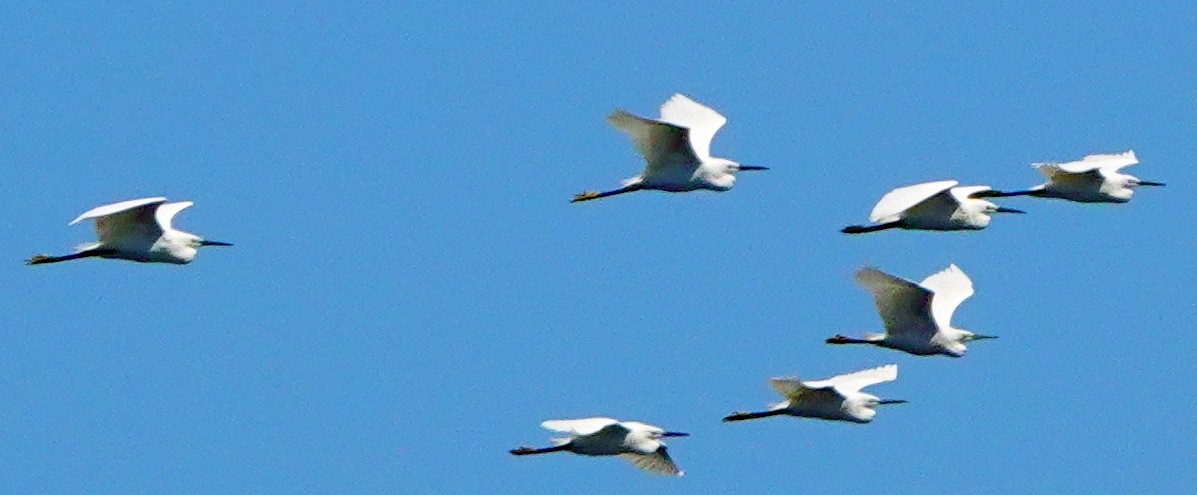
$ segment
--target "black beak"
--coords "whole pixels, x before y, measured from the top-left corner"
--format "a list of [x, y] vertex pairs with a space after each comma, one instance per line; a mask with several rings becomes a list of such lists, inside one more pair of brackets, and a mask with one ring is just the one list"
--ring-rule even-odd
[[1139, 180], [1138, 185], [1145, 186], [1165, 186], [1166, 184], [1162, 182], [1148, 181], [1140, 181]]
[[757, 166], [740, 165], [738, 170], [745, 171], [760, 171], [769, 170], [769, 167]]
[[969, 340], [978, 340], [995, 339], [999, 338], [998, 336], [986, 335], [975, 335]]
[[663, 434], [662, 432], [662, 437], [683, 437], [690, 436], [690, 434], [688, 433], [676, 432], [664, 432]]
[[997, 212], [1006, 213], [1010, 213], [1025, 214], [1026, 212], [1021, 210], [1009, 208], [1000, 207], [995, 210]]
[[233, 246], [233, 244], [229, 243], [214, 241], [203, 240], [199, 242], [201, 246]]
[[889, 399], [883, 399], [878, 402], [879, 405], [898, 404], [904, 404], [909, 402], [907, 400]]

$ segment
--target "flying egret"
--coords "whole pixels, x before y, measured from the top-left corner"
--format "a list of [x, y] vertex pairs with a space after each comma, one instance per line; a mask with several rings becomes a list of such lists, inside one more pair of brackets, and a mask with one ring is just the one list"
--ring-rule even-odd
[[172, 228], [171, 220], [177, 213], [193, 204], [189, 201], [168, 203], [164, 196], [131, 200], [97, 207], [84, 213], [67, 225], [73, 225], [87, 219], [95, 219], [95, 227], [99, 241], [78, 246], [74, 254], [61, 256], [37, 255], [26, 261], [30, 265], [53, 263], [81, 258], [96, 257], [131, 260], [141, 262], [158, 262], [178, 264], [185, 264], [194, 260], [199, 246], [231, 246], [232, 244], [206, 240], [193, 234]]
[[902, 351], [921, 356], [942, 354], [953, 357], [962, 357], [968, 348], [964, 345], [968, 341], [997, 338], [952, 327], [950, 321], [953, 313], [960, 304], [974, 293], [972, 282], [962, 270], [953, 264], [946, 269], [931, 275], [919, 284], [890, 275], [872, 267], [865, 267], [856, 272], [855, 279], [872, 293], [879, 313], [884, 323], [885, 333], [867, 333], [862, 340], [837, 335], [825, 341], [829, 344], [868, 344]]
[[878, 225], [866, 226], [854, 225], [842, 229], [843, 233], [858, 234], [896, 228], [912, 230], [933, 230], [938, 231], [961, 230], [978, 230], [987, 227], [991, 220], [989, 215], [995, 212], [1008, 213], [1026, 213], [1020, 210], [1000, 207], [993, 203], [979, 198], [977, 194], [993, 190], [987, 186], [959, 186], [957, 181], [948, 180], [917, 184], [894, 189], [879, 200], [868, 218]]
[[546, 429], [568, 434], [568, 437], [552, 439], [554, 446], [545, 448], [521, 447], [509, 451], [515, 455], [526, 455], [565, 451], [591, 456], [619, 456], [628, 460], [639, 468], [658, 473], [680, 476], [684, 474], [671, 459], [661, 438], [688, 436], [688, 433], [670, 432], [656, 426], [636, 421], [623, 421], [602, 417], [543, 421], [541, 426]]
[[869, 423], [875, 418], [877, 405], [906, 403], [906, 400], [886, 400], [860, 391], [866, 386], [896, 380], [898, 369], [896, 363], [878, 367], [834, 376], [824, 380], [803, 382], [796, 377], [780, 377], [770, 379], [770, 384], [787, 399], [772, 405], [765, 412], [737, 412], [725, 417], [722, 421], [729, 422], [781, 415], [860, 423]]
[[734, 172], [752, 170], [767, 170], [766, 167], [741, 165], [731, 160], [711, 156], [709, 150], [714, 135], [726, 122], [726, 117], [680, 93], [674, 95], [661, 106], [661, 118], [657, 120], [640, 117], [618, 108], [606, 118], [610, 124], [630, 135], [647, 164], [642, 173], [623, 181], [623, 187], [605, 192], [589, 191], [577, 194], [571, 202], [586, 201], [641, 190], [658, 190], [672, 192], [682, 192], [703, 189], [725, 191], [731, 188], [735, 181]]
[[1056, 198], [1079, 202], [1102, 202], [1123, 203], [1129, 201], [1134, 193], [1133, 189], [1138, 186], [1165, 186], [1163, 182], [1145, 181], [1118, 171], [1122, 168], [1139, 163], [1133, 149], [1121, 153], [1088, 155], [1077, 161], [1061, 163], [1055, 162], [1039, 162], [1032, 165], [1047, 176], [1047, 182], [1022, 191], [1007, 192], [995, 191], [981, 193], [981, 197], [1002, 197], [1026, 195], [1047, 198]]

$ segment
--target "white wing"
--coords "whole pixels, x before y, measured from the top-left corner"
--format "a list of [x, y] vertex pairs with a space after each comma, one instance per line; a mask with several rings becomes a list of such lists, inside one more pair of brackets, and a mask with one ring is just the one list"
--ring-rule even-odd
[[661, 121], [689, 129], [689, 141], [693, 154], [703, 161], [710, 158], [710, 145], [716, 132], [726, 123], [727, 119], [716, 111], [693, 100], [679, 93], [672, 96], [661, 108]]
[[143, 207], [163, 203], [166, 201], [166, 197], [152, 197], [125, 201], [97, 207], [85, 212], [67, 225], [73, 225], [87, 219], [98, 218], [124, 212]]
[[967, 200], [972, 199], [971, 196], [979, 192], [993, 190], [990, 186], [978, 185], [976, 186], [964, 186], [954, 187], [950, 189], [950, 193], [956, 202], [962, 204]]
[[958, 181], [938, 181], [907, 186], [895, 189], [884, 195], [878, 202], [870, 214], [870, 222], [887, 222], [897, 220], [901, 213], [934, 196], [957, 185]]
[[920, 285], [934, 293], [931, 300], [931, 313], [939, 327], [948, 327], [953, 313], [962, 302], [974, 294], [973, 284], [967, 275], [953, 263], [948, 268], [927, 277]]
[[193, 205], [195, 203], [188, 201], [178, 202], [162, 204], [156, 208], [155, 218], [159, 226], [162, 230], [166, 230], [171, 229], [172, 218], [182, 210]]
[[1069, 162], [1042, 162], [1031, 164], [1050, 178], [1054, 178], [1061, 173], [1074, 174], [1081, 174], [1100, 170], [1115, 171], [1127, 166], [1139, 163], [1133, 149], [1121, 153], [1105, 154], [1093, 154], [1084, 156], [1081, 160]]
[[823, 388], [832, 387], [837, 391], [845, 395], [855, 393], [870, 385], [896, 380], [898, 369], [896, 363], [882, 366], [854, 372], [837, 375], [824, 380], [805, 382], [806, 386], [812, 388]]
[[158, 197], [126, 201], [97, 207], [84, 213], [70, 223], [72, 225], [87, 219], [95, 219], [95, 229], [101, 244], [117, 245], [134, 239], [143, 240], [157, 238], [162, 234], [162, 230], [155, 219], [154, 213], [158, 206], [165, 202], [165, 198]]
[[638, 150], [648, 164], [644, 175], [652, 175], [672, 167], [693, 167], [700, 161], [691, 148], [687, 129], [668, 123], [648, 119], [631, 114], [623, 110], [616, 110], [607, 117], [607, 122], [628, 134], [633, 140]]
[[583, 436], [595, 434], [604, 428], [611, 425], [620, 423], [615, 419], [603, 417], [593, 417], [591, 418], [549, 420], [542, 422], [541, 426], [546, 429], [578, 436]]
[[778, 392], [785, 397], [793, 399], [798, 397], [807, 391], [803, 382], [799, 380], [795, 375], [788, 377], [774, 377], [769, 380], [771, 386]]
[[866, 267], [856, 271], [855, 279], [871, 292], [874, 297], [877, 309], [883, 321], [886, 332], [890, 334], [933, 333], [937, 330], [931, 319], [930, 308], [932, 293], [926, 289], [907, 280], [893, 276], [872, 267]]
[[620, 457], [630, 461], [639, 468], [649, 471], [662, 474], [682, 476], [684, 472], [678, 468], [669, 455], [666, 447], [663, 445], [652, 454], [628, 453], [620, 454]]

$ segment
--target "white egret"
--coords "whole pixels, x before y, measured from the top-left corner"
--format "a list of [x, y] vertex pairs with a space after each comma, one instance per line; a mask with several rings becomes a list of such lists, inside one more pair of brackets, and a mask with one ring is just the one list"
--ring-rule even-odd
[[1009, 213], [1026, 213], [1020, 210], [1000, 207], [993, 203], [979, 198], [977, 194], [993, 190], [987, 186], [959, 186], [957, 181], [948, 180], [924, 183], [898, 188], [884, 195], [878, 202], [870, 214], [870, 221], [878, 224], [869, 226], [856, 225], [843, 228], [842, 232], [852, 234], [866, 233], [895, 228], [914, 230], [948, 231], [953, 230], [978, 230], [987, 227], [991, 220], [989, 215], [996, 212]]
[[1100, 202], [1123, 203], [1129, 201], [1134, 193], [1133, 188], [1140, 186], [1165, 186], [1162, 182], [1140, 180], [1136, 177], [1118, 172], [1122, 168], [1139, 163], [1133, 149], [1121, 153], [1088, 155], [1077, 161], [1061, 163], [1057, 162], [1039, 162], [1032, 165], [1047, 176], [1047, 182], [1022, 191], [1005, 192], [995, 191], [981, 193], [982, 197], [1002, 197], [1027, 195], [1037, 197], [1063, 199], [1078, 202]]
[[688, 436], [684, 433], [666, 431], [659, 427], [636, 421], [623, 421], [602, 417], [577, 419], [549, 420], [542, 423], [542, 428], [568, 434], [568, 437], [552, 439], [554, 446], [545, 448], [521, 447], [509, 451], [515, 455], [526, 455], [565, 451], [591, 456], [619, 456], [628, 460], [639, 468], [658, 473], [680, 476], [684, 474], [670, 457], [662, 438]]
[[96, 257], [131, 260], [141, 262], [157, 262], [179, 264], [185, 264], [194, 260], [199, 246], [232, 246], [228, 243], [206, 240], [193, 234], [172, 228], [171, 220], [177, 213], [193, 204], [189, 201], [169, 203], [163, 196], [125, 201], [97, 207], [84, 213], [67, 225], [73, 225], [87, 219], [95, 219], [95, 227], [99, 241], [79, 246], [74, 254], [61, 256], [37, 255], [26, 261], [29, 265], [53, 263], [81, 258]]
[[766, 167], [741, 165], [729, 159], [712, 157], [709, 151], [714, 134], [726, 123], [726, 118], [715, 111], [679, 93], [672, 96], [661, 108], [661, 118], [657, 120], [640, 117], [619, 109], [610, 114], [606, 119], [610, 124], [630, 135], [647, 164], [642, 173], [623, 181], [623, 187], [605, 192], [589, 191], [576, 195], [571, 202], [586, 201], [641, 190], [658, 190], [672, 192], [682, 192], [703, 189], [725, 191], [731, 188], [735, 181], [734, 173], [743, 170], [767, 170]]
[[874, 384], [896, 380], [898, 369], [896, 363], [878, 367], [834, 376], [823, 380], [802, 382], [796, 377], [770, 378], [770, 384], [787, 399], [772, 405], [765, 412], [737, 412], [725, 417], [722, 421], [729, 422], [781, 415], [861, 423], [871, 422], [876, 414], [875, 408], [879, 405], [907, 403], [905, 400], [883, 399], [860, 390]]
[[919, 284], [890, 275], [872, 267], [866, 267], [856, 271], [856, 280], [868, 289], [874, 297], [877, 309], [884, 323], [885, 333], [867, 333], [862, 340], [837, 335], [825, 341], [829, 344], [868, 344], [898, 350], [917, 355], [944, 355], [961, 358], [967, 350], [965, 343], [970, 341], [996, 338], [995, 336], [981, 335], [951, 326], [951, 316], [959, 305], [974, 293], [972, 282], [962, 270], [953, 264], [946, 269], [931, 275]]

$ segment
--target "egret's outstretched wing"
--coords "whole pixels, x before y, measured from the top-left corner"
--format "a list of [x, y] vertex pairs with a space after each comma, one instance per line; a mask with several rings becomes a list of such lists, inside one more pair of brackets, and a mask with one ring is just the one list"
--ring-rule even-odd
[[905, 279], [893, 276], [872, 267], [865, 267], [856, 272], [855, 279], [872, 293], [878, 311], [882, 319], [887, 333], [893, 334], [922, 332], [933, 333], [937, 330], [931, 322], [930, 305], [932, 293], [926, 289]]
[[1133, 149], [1121, 153], [1103, 154], [1093, 154], [1084, 156], [1081, 160], [1069, 162], [1041, 162], [1031, 164], [1049, 177], [1054, 179], [1063, 174], [1083, 174], [1101, 170], [1110, 171], [1116, 171], [1126, 166], [1133, 165], [1139, 163]]
[[619, 455], [629, 461], [639, 468], [656, 473], [681, 476], [685, 473], [678, 468], [669, 455], [666, 447], [663, 445], [651, 454], [631, 453], [625, 453]]
[[611, 418], [601, 417], [593, 417], [591, 418], [549, 420], [542, 422], [541, 426], [546, 429], [559, 432], [580, 436], [592, 435], [609, 426], [618, 425], [619, 421]]
[[884, 195], [878, 202], [870, 214], [870, 221], [881, 223], [897, 220], [903, 212], [943, 191], [957, 185], [958, 181], [938, 181], [907, 186], [895, 189]]
[[710, 145], [716, 132], [726, 123], [727, 119], [716, 111], [691, 99], [680, 93], [674, 95], [661, 106], [661, 121], [689, 129], [689, 141], [693, 154], [703, 161], [710, 158]]
[[75, 219], [71, 221], [68, 225], [73, 225], [87, 219], [98, 218], [111, 215], [166, 202], [166, 197], [151, 197], [131, 200], [100, 206], [92, 209], [85, 212]]
[[607, 117], [608, 122], [615, 127], [627, 133], [633, 140], [637, 148], [647, 163], [646, 175], [652, 175], [670, 167], [695, 167], [699, 162], [689, 143], [689, 132], [686, 128], [637, 116], [622, 110], [616, 110]]
[[962, 204], [966, 200], [971, 199], [972, 195], [980, 192], [993, 190], [991, 187], [982, 185], [978, 185], [974, 186], [964, 186], [954, 187], [949, 190], [952, 197], [958, 204]]
[[87, 219], [95, 219], [95, 229], [101, 244], [115, 244], [136, 239], [142, 241], [160, 236], [162, 232], [155, 219], [154, 212], [167, 199], [160, 197], [155, 197], [127, 201], [101, 206], [85, 212], [68, 225], [72, 225]]
[[171, 228], [172, 218], [182, 210], [193, 205], [195, 203], [188, 201], [183, 202], [165, 203], [157, 207], [155, 214], [155, 218], [157, 223], [162, 230], [166, 230]]
[[921, 286], [933, 292], [931, 303], [931, 313], [939, 327], [948, 327], [952, 316], [956, 308], [965, 300], [974, 294], [974, 289], [970, 278], [953, 263], [948, 268], [931, 275], [921, 282]]
[[896, 380], [898, 369], [897, 364], [890, 364], [864, 370], [837, 375], [824, 380], [807, 382], [806, 386], [813, 388], [824, 388], [831, 387], [845, 395], [857, 392], [870, 385]]
[[809, 391], [804, 385], [802, 381], [799, 380], [797, 376], [791, 376], [787, 377], [774, 377], [769, 380], [770, 385], [778, 392], [782, 395], [790, 399], [796, 399], [804, 393]]

